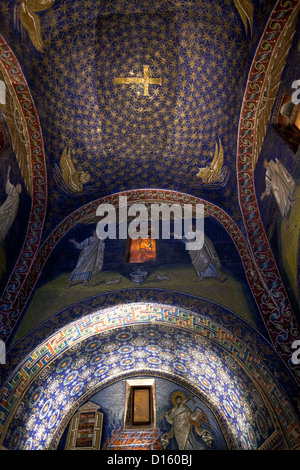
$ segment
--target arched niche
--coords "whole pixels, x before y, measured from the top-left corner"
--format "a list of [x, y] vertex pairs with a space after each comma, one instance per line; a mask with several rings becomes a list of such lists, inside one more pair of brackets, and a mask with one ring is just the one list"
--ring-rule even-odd
[[[60, 312], [65, 325], [56, 328], [55, 332], [25, 354], [16, 367], [8, 374], [1, 394], [2, 426], [1, 444], [6, 448], [21, 449], [54, 449], [74, 412], [93, 395], [111, 382], [135, 375], [160, 376], [180, 383], [206, 402], [216, 418], [224, 435], [229, 449], [284, 448], [296, 448], [299, 429], [298, 419], [278, 380], [268, 366], [273, 360], [270, 345], [261, 337], [260, 355], [256, 351], [250, 326], [236, 320], [236, 331], [243, 333], [243, 337], [237, 335], [229, 324], [230, 312], [227, 312], [227, 328], [222, 320], [222, 316], [213, 318], [212, 309], [202, 312], [170, 304], [143, 301], [114, 305], [105, 308], [94, 298], [89, 300], [89, 305], [74, 305], [74, 318], [70, 313], [68, 322], [65, 312]], [[283, 364], [278, 360], [277, 367], [285, 373]]]

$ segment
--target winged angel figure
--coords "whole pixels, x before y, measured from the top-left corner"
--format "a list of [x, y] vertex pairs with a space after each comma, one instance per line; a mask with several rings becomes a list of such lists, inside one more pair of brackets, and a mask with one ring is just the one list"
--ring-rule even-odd
[[247, 35], [248, 29], [248, 23], [249, 21], [250, 31], [251, 35], [252, 35], [253, 23], [253, 16], [254, 8], [253, 1], [249, 0], [234, 0], [234, 4], [240, 16], [245, 28], [246, 33]]
[[41, 52], [43, 52], [43, 42], [41, 33], [40, 20], [39, 16], [35, 13], [46, 10], [51, 8], [55, 0], [21, 0], [20, 4], [19, 9], [20, 20], [23, 27], [27, 32], [34, 46]]
[[60, 161], [60, 169], [63, 180], [68, 189], [73, 193], [80, 193], [83, 189], [83, 184], [87, 183], [90, 179], [90, 174], [85, 171], [77, 171], [71, 158], [71, 149], [65, 148], [61, 156]]
[[219, 141], [219, 146], [216, 142], [215, 147], [215, 151], [213, 159], [210, 165], [200, 168], [198, 168], [197, 178], [201, 178], [202, 181], [205, 185], [224, 186], [227, 182], [229, 174], [228, 166], [224, 166], [224, 151], [220, 138]]

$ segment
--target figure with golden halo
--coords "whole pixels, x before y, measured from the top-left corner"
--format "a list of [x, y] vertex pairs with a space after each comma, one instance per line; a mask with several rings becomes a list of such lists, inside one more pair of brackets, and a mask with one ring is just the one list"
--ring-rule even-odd
[[163, 434], [161, 438], [161, 442], [164, 450], [166, 449], [171, 439], [175, 438], [179, 450], [193, 450], [195, 447], [204, 449], [204, 446], [196, 442], [192, 432], [194, 430], [196, 436], [200, 436], [208, 447], [211, 447], [213, 440], [213, 436], [206, 428], [202, 427], [200, 423], [204, 418], [207, 423], [207, 419], [202, 410], [198, 407], [192, 412], [189, 407], [185, 404], [191, 397], [186, 397], [182, 391], [175, 391], [170, 398], [174, 406], [170, 412], [168, 412], [164, 415], [168, 423], [172, 425], [172, 427], [170, 431]]

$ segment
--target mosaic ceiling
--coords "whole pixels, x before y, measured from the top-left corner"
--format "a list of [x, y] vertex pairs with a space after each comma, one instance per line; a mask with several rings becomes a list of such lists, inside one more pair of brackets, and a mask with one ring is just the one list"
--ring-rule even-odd
[[[236, 218], [240, 218], [235, 187], [235, 163], [237, 131], [242, 96], [252, 58], [253, 50], [263, 30], [271, 6], [256, 7], [253, 31], [247, 19], [244, 27], [234, 1], [204, 1], [177, 2], [172, 1], [152, 2], [95, 2], [51, 2], [51, 7], [41, 13], [43, 53], [39, 53], [30, 41], [22, 23], [11, 17], [15, 9], [7, 7], [3, 31], [18, 56], [34, 99], [41, 124], [47, 158], [48, 204], [47, 228], [53, 227], [66, 213], [88, 201], [100, 196], [132, 188], [169, 188], [199, 195], [204, 193], [218, 202]], [[64, 172], [65, 155], [69, 155], [76, 170], [88, 173], [87, 181], [77, 186], [71, 184]], [[209, 181], [197, 177], [199, 169], [210, 165], [216, 152], [220, 155], [219, 168]], [[147, 92], [143, 81], [148, 73]], [[131, 83], [132, 77], [142, 83]]]
[[[18, 208], [10, 229], [0, 241], [0, 332], [13, 354], [2, 373], [7, 386], [1, 390], [0, 429], [7, 433], [4, 445], [15, 448], [56, 448], [70, 414], [100, 388], [118, 379], [113, 372], [133, 377], [137, 368], [192, 388], [209, 403], [231, 448], [255, 448], [265, 445], [270, 435], [288, 449], [297, 446], [299, 364], [291, 361], [291, 343], [300, 338], [298, 323], [300, 299], [299, 206], [291, 206], [289, 225], [274, 197], [260, 198], [266, 189], [264, 160], [278, 160], [293, 178], [295, 195], [299, 196], [299, 150], [274, 127], [283, 100], [292, 94], [291, 83], [300, 75], [299, 1], [276, 0], [161, 0], [151, 2], [140, 0], [75, 0], [1, 0], [0, 10], [0, 201], [5, 201], [9, 177], [19, 196]], [[187, 254], [174, 245], [157, 242], [157, 257], [147, 274], [153, 274], [157, 268], [165, 268], [164, 278], [152, 277], [139, 289], [130, 281], [126, 242], [106, 242], [103, 268], [96, 282], [83, 291], [64, 288], [75, 261], [70, 238], [83, 239], [97, 222], [96, 209], [102, 201], [117, 206], [119, 194], [127, 195], [129, 203], [203, 203], [207, 222], [205, 229], [220, 257], [221, 285], [206, 280], [199, 288], [194, 282], [195, 273]], [[163, 332], [176, 346], [176, 354], [160, 355]], [[131, 318], [126, 306], [118, 310], [116, 305], [133, 302], [136, 315], [142, 310], [143, 326]], [[93, 343], [98, 345], [88, 364], [84, 359]], [[109, 324], [104, 333], [95, 308]], [[164, 305], [157, 329], [152, 324], [161, 308], [162, 298]], [[264, 406], [254, 401], [263, 387]], [[147, 353], [141, 360], [140, 343], [145, 341]], [[76, 345], [68, 334], [78, 334]], [[110, 344], [116, 344], [115, 355], [111, 354]], [[210, 369], [204, 378], [203, 363]], [[55, 299], [52, 311], [48, 295]], [[279, 423], [286, 431], [277, 433]], [[91, 330], [81, 336], [88, 324]], [[59, 391], [60, 402], [53, 400]], [[123, 348], [122, 335], [128, 339]], [[117, 324], [123, 314], [124, 324]], [[244, 393], [241, 383], [248, 383]]]

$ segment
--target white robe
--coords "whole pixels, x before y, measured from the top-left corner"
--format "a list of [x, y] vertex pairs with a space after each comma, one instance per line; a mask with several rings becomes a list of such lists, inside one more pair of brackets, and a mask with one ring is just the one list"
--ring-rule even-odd
[[266, 182], [266, 195], [270, 195], [271, 191], [273, 193], [281, 214], [284, 217], [286, 217], [290, 208], [290, 200], [293, 194], [295, 187], [295, 183], [292, 177], [277, 158], [275, 162], [271, 160], [268, 165], [265, 178]]
[[[211, 240], [204, 234], [204, 241], [203, 245], [200, 249], [194, 250], [188, 250], [190, 257], [192, 263], [198, 275], [204, 277], [217, 277], [218, 275], [217, 269], [221, 268], [221, 263]], [[184, 238], [186, 242], [194, 239], [195, 235], [193, 232], [188, 232]], [[198, 234], [198, 240], [200, 237]]]
[[96, 236], [92, 236], [84, 240], [82, 243], [76, 242], [76, 247], [81, 250], [75, 269], [72, 271], [71, 275], [70, 280], [90, 280], [91, 276], [93, 272], [101, 271], [103, 264], [103, 259], [104, 249], [105, 245], [103, 240], [101, 240]]
[[164, 449], [166, 449], [171, 438], [175, 437], [179, 450], [192, 450], [197, 448], [200, 449], [204, 447], [194, 439], [191, 433], [192, 431], [192, 425], [194, 422], [196, 434], [202, 437], [203, 441], [209, 446], [211, 446], [213, 441], [213, 437], [211, 433], [200, 425], [199, 419], [202, 414], [202, 410], [197, 407], [193, 413], [183, 402], [181, 404], [173, 408], [166, 420], [172, 425], [172, 429], [162, 435], [161, 440]]
[[186, 447], [186, 445], [191, 428], [190, 420], [191, 412], [189, 408], [185, 404], [181, 404], [174, 408], [171, 412], [167, 420], [172, 426], [172, 428], [169, 438], [175, 436], [178, 446], [179, 450], [184, 450]]
[[5, 239], [8, 232], [17, 214], [18, 209], [19, 205], [19, 193], [14, 185], [11, 184], [9, 179], [6, 184], [6, 188], [7, 197], [5, 201], [0, 208], [0, 243]]

